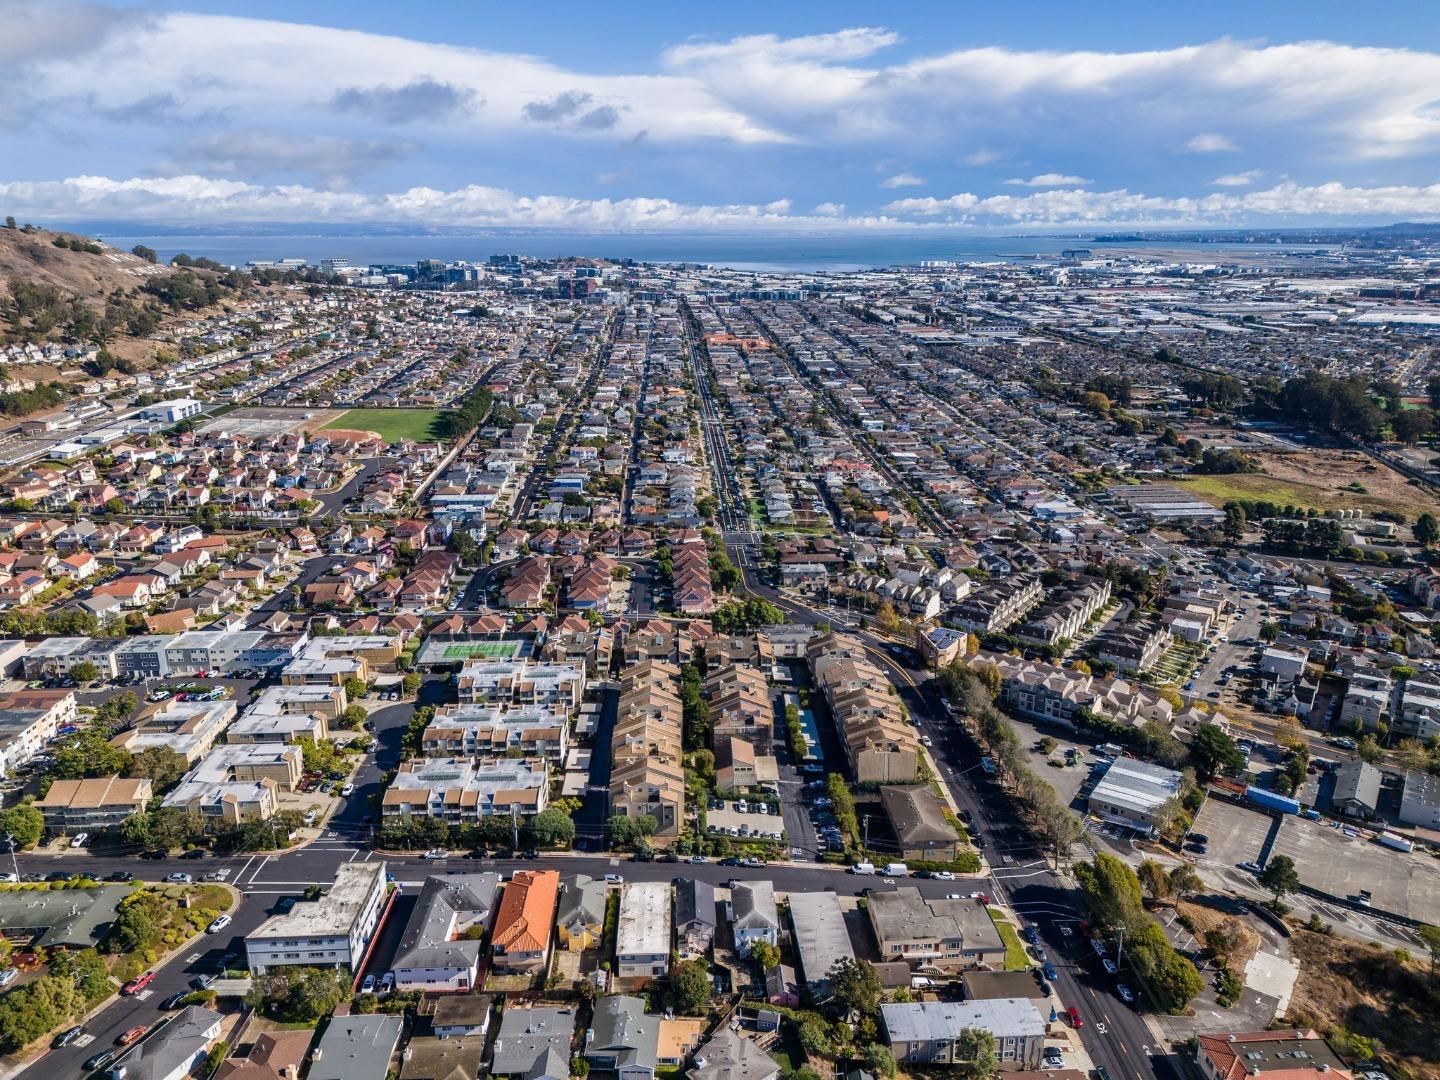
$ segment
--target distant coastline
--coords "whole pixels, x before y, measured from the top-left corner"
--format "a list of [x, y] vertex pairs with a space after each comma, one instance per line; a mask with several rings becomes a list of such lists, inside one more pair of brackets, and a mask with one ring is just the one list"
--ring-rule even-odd
[[[558, 232], [429, 232], [408, 234], [382, 230], [369, 233], [311, 231], [301, 226], [288, 233], [262, 231], [243, 232], [147, 230], [130, 225], [106, 229], [92, 223], [82, 230], [124, 249], [141, 243], [156, 250], [163, 261], [180, 252], [242, 266], [249, 261], [299, 257], [313, 263], [330, 258], [346, 258], [354, 264], [411, 264], [421, 259], [482, 262], [491, 254], [518, 254], [541, 258], [571, 257], [624, 259], [654, 263], [699, 263], [758, 273], [850, 272], [938, 261], [967, 262], [1059, 258], [1064, 251], [1098, 243], [1093, 234], [1003, 236], [929, 232], [819, 235], [798, 234], [648, 233], [605, 234]], [[1215, 262], [1227, 251], [1256, 253], [1259, 244], [1238, 240], [1190, 240], [1126, 237], [1124, 248], [1159, 258], [1192, 258], [1197, 262]], [[1328, 245], [1267, 243], [1263, 250], [1274, 253], [1318, 251]], [[1094, 254], [1112, 257], [1121, 255], [1111, 243]]]

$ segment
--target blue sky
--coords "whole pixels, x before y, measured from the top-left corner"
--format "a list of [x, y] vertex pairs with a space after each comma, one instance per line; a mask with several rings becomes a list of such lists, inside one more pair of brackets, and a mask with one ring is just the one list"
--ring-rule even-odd
[[594, 229], [865, 230], [1358, 224], [1440, 219], [1440, 23], [1427, 3], [1064, 3], [588, 4], [161, 2], [146, 5], [0, 0], [0, 65], [12, 73], [0, 87], [0, 207], [39, 220], [196, 224], [311, 222]]

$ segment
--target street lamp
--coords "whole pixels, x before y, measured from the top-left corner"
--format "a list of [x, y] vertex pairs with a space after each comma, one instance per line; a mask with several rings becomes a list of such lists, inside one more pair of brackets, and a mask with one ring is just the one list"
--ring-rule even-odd
[[12, 862], [12, 870], [17, 881], [19, 880], [18, 867], [18, 863], [16, 859], [15, 850], [16, 842], [13, 834], [7, 832], [5, 836]]

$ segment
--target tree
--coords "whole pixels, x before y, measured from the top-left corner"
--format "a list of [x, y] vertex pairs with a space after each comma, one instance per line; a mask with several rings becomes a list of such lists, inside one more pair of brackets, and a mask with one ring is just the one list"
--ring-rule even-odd
[[767, 941], [761, 940], [751, 944], [749, 955], [761, 972], [768, 971], [777, 965], [780, 959], [779, 949], [773, 944]]
[[283, 966], [271, 969], [266, 975], [255, 978], [247, 1002], [268, 1016], [281, 1022], [314, 1024], [323, 1017], [330, 1015], [348, 995], [348, 988], [333, 970], [311, 967]]
[[1440, 539], [1440, 524], [1434, 514], [1427, 511], [1419, 515], [1413, 527], [1415, 539], [1422, 547], [1429, 548], [1435, 545]]
[[133, 254], [151, 263], [156, 263], [158, 259], [158, 254], [154, 249], [142, 244], [137, 244], [131, 249]]
[[884, 1077], [888, 1080], [893, 1080], [897, 1072], [897, 1063], [894, 1056], [889, 1047], [881, 1043], [870, 1043], [863, 1047], [862, 1053], [863, 1059], [872, 1072]]
[[690, 960], [681, 960], [672, 965], [670, 979], [670, 998], [677, 1011], [687, 1013], [696, 1012], [708, 1004], [711, 998], [712, 988], [707, 961], [698, 958]]
[[108, 944], [112, 950], [119, 952], [141, 952], [158, 948], [162, 942], [167, 914], [165, 901], [158, 894], [145, 890], [137, 890], [123, 899], [117, 908], [116, 917]]
[[1243, 507], [1234, 503], [1226, 504], [1225, 513], [1225, 522], [1223, 528], [1223, 533], [1227, 541], [1233, 544], [1237, 544], [1243, 539], [1246, 525], [1246, 514]]
[[552, 848], [557, 847], [569, 847], [574, 840], [576, 829], [571, 817], [559, 806], [550, 806], [533, 817], [530, 824], [531, 832], [538, 847]]
[[1142, 889], [1155, 901], [1166, 899], [1172, 895], [1172, 887], [1168, 873], [1162, 865], [1154, 860], [1146, 859], [1140, 863], [1137, 873]]
[[878, 974], [873, 965], [846, 958], [835, 962], [828, 975], [834, 1000], [851, 1010], [864, 1016], [872, 1016], [879, 1012], [881, 985]]
[[607, 830], [612, 848], [619, 849], [635, 845], [646, 837], [653, 834], [658, 826], [658, 821], [651, 815], [643, 814], [633, 819], [624, 814], [616, 814], [607, 819]]
[[1078, 863], [1075, 867], [1076, 877], [1090, 909], [1102, 925], [1112, 927], [1139, 925], [1150, 921], [1145, 913], [1139, 878], [1123, 861], [1105, 852], [1099, 852], [1092, 861]]
[[99, 668], [95, 663], [88, 661], [83, 661], [72, 666], [70, 673], [76, 683], [82, 685], [94, 681], [99, 675]]
[[1377, 765], [1385, 758], [1385, 751], [1374, 733], [1367, 733], [1359, 739], [1356, 748], [1356, 755], [1368, 764]]
[[103, 731], [91, 728], [75, 736], [56, 749], [49, 775], [52, 779], [83, 779], [117, 775], [127, 770], [131, 762], [131, 755], [126, 751], [111, 744]]
[[1271, 857], [1258, 879], [1260, 885], [1272, 894], [1274, 900], [1277, 905], [1285, 894], [1296, 892], [1300, 885], [1300, 880], [1292, 858], [1284, 855], [1276, 855]]
[[362, 698], [366, 692], [367, 686], [366, 681], [357, 677], [352, 677], [345, 680], [343, 685], [347, 698], [352, 700]]
[[1259, 635], [1261, 639], [1267, 642], [1274, 642], [1280, 636], [1281, 628], [1279, 624], [1268, 620], [1261, 624], [1259, 631]]
[[1433, 413], [1422, 409], [1402, 410], [1392, 416], [1390, 422], [1395, 438], [1400, 442], [1413, 445], [1433, 433], [1435, 429], [1435, 417]]
[[955, 1049], [955, 1055], [963, 1073], [972, 1080], [988, 1080], [997, 1073], [999, 1067], [996, 1052], [995, 1036], [989, 1031], [967, 1028], [960, 1031]]
[[368, 715], [364, 707], [354, 703], [345, 709], [338, 719], [336, 726], [343, 729], [356, 730], [362, 728]]
[[1429, 951], [1430, 957], [1430, 969], [1429, 976], [1433, 983], [1437, 966], [1440, 962], [1440, 927], [1426, 924], [1416, 928], [1417, 933]]
[[1196, 730], [1190, 746], [1190, 755], [1198, 771], [1207, 776], [1239, 774], [1245, 769], [1246, 760], [1234, 741], [1219, 727], [1213, 724], [1203, 724]]
[[31, 804], [21, 804], [0, 812], [0, 838], [7, 835], [13, 838], [16, 848], [27, 848], [38, 842], [44, 832], [44, 819], [42, 813]]
[[149, 778], [156, 789], [163, 790], [178, 782], [188, 769], [188, 764], [185, 757], [166, 747], [150, 747], [133, 756], [127, 770], [127, 775], [133, 778]]
[[1193, 867], [1188, 864], [1181, 864], [1173, 869], [1169, 875], [1169, 888], [1172, 894], [1180, 899], [1184, 899], [1199, 892], [1203, 887], [1203, 882]]
[[406, 697], [412, 697], [417, 694], [421, 686], [422, 681], [421, 676], [415, 673], [408, 673], [401, 679], [402, 691]]

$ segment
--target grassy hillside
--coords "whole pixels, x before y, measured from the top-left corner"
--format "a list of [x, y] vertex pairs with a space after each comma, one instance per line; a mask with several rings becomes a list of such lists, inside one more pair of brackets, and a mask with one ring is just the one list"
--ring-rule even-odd
[[164, 266], [151, 261], [153, 257], [115, 249], [91, 238], [27, 226], [23, 228], [0, 227], [0, 346], [19, 343], [102, 346], [119, 371], [146, 367], [162, 346], [151, 338], [176, 317], [205, 310], [254, 287], [250, 279], [203, 259], [184, 266]]

